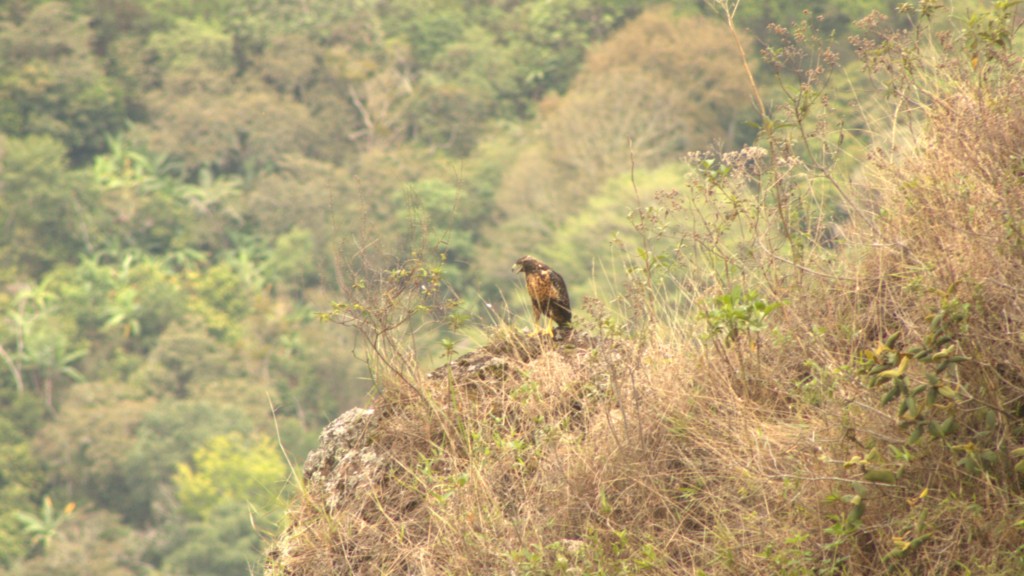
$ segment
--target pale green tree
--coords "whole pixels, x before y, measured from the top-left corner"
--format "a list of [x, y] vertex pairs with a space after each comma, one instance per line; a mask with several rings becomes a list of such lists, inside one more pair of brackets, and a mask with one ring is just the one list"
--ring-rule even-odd
[[178, 500], [185, 515], [190, 518], [201, 519], [209, 518], [219, 506], [230, 504], [242, 508], [252, 507], [259, 516], [270, 514], [280, 510], [283, 504], [281, 497], [288, 470], [275, 444], [268, 436], [257, 436], [248, 438], [237, 431], [225, 434], [213, 436], [192, 455], [192, 463], [179, 463], [173, 478]]

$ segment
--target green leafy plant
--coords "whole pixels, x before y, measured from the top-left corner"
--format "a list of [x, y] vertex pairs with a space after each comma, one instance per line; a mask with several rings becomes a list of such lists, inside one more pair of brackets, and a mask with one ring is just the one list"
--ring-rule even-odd
[[58, 511], [54, 508], [53, 502], [50, 496], [45, 496], [41, 504], [38, 514], [21, 511], [15, 511], [15, 518], [22, 524], [23, 532], [29, 539], [34, 551], [41, 553], [45, 552], [57, 535], [62, 524], [68, 520], [77, 507], [73, 501], [66, 504], [62, 510]]
[[[957, 402], [965, 399], [967, 392], [958, 385], [955, 376], [950, 379], [950, 374], [958, 364], [971, 359], [956, 353], [958, 339], [965, 328], [969, 313], [969, 306], [954, 299], [943, 304], [930, 320], [928, 333], [920, 342], [901, 351], [894, 350], [901, 336], [899, 332], [892, 334], [874, 349], [863, 351], [859, 368], [870, 388], [881, 387], [886, 390], [880, 401], [883, 406], [899, 400], [897, 415], [901, 420], [901, 425], [910, 429], [908, 443], [912, 445], [918, 442], [925, 433], [936, 439], [945, 438], [953, 432], [958, 411]], [[919, 367], [919, 370], [910, 370], [911, 366]], [[919, 371], [923, 371], [923, 383]]]
[[767, 328], [767, 319], [770, 314], [781, 306], [781, 302], [770, 302], [761, 297], [756, 290], [744, 291], [740, 286], [734, 286], [730, 292], [716, 297], [712, 300], [712, 307], [704, 313], [709, 335], [723, 338], [728, 342], [734, 342], [741, 337], [748, 337]]

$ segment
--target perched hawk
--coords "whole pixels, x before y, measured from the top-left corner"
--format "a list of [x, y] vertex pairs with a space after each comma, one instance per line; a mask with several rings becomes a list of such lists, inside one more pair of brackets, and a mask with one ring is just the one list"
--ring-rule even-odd
[[571, 331], [571, 322], [572, 316], [570, 300], [566, 285], [562, 277], [547, 265], [532, 256], [525, 256], [516, 261], [513, 271], [525, 273], [527, 289], [531, 299], [535, 322], [539, 320], [542, 313], [553, 320], [558, 325], [556, 330]]

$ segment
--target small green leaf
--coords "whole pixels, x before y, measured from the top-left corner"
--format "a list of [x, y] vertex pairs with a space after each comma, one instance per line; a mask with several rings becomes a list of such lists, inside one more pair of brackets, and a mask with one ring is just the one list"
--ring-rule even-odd
[[918, 424], [915, 428], [908, 439], [908, 443], [912, 445], [917, 443], [920, 439], [923, 433], [923, 426]]
[[899, 393], [899, 389], [894, 386], [882, 397], [881, 401], [881, 405], [886, 405], [890, 403]]
[[950, 416], [939, 425], [939, 430], [942, 436], [944, 437], [950, 433], [952, 429], [954, 424], [954, 420], [952, 416]]

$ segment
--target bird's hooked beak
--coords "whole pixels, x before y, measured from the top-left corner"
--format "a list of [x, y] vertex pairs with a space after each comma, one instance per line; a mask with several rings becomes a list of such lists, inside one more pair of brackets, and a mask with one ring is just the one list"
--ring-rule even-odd
[[513, 264], [512, 268], [511, 268], [513, 272], [517, 273], [522, 272], [522, 265], [517, 262]]

